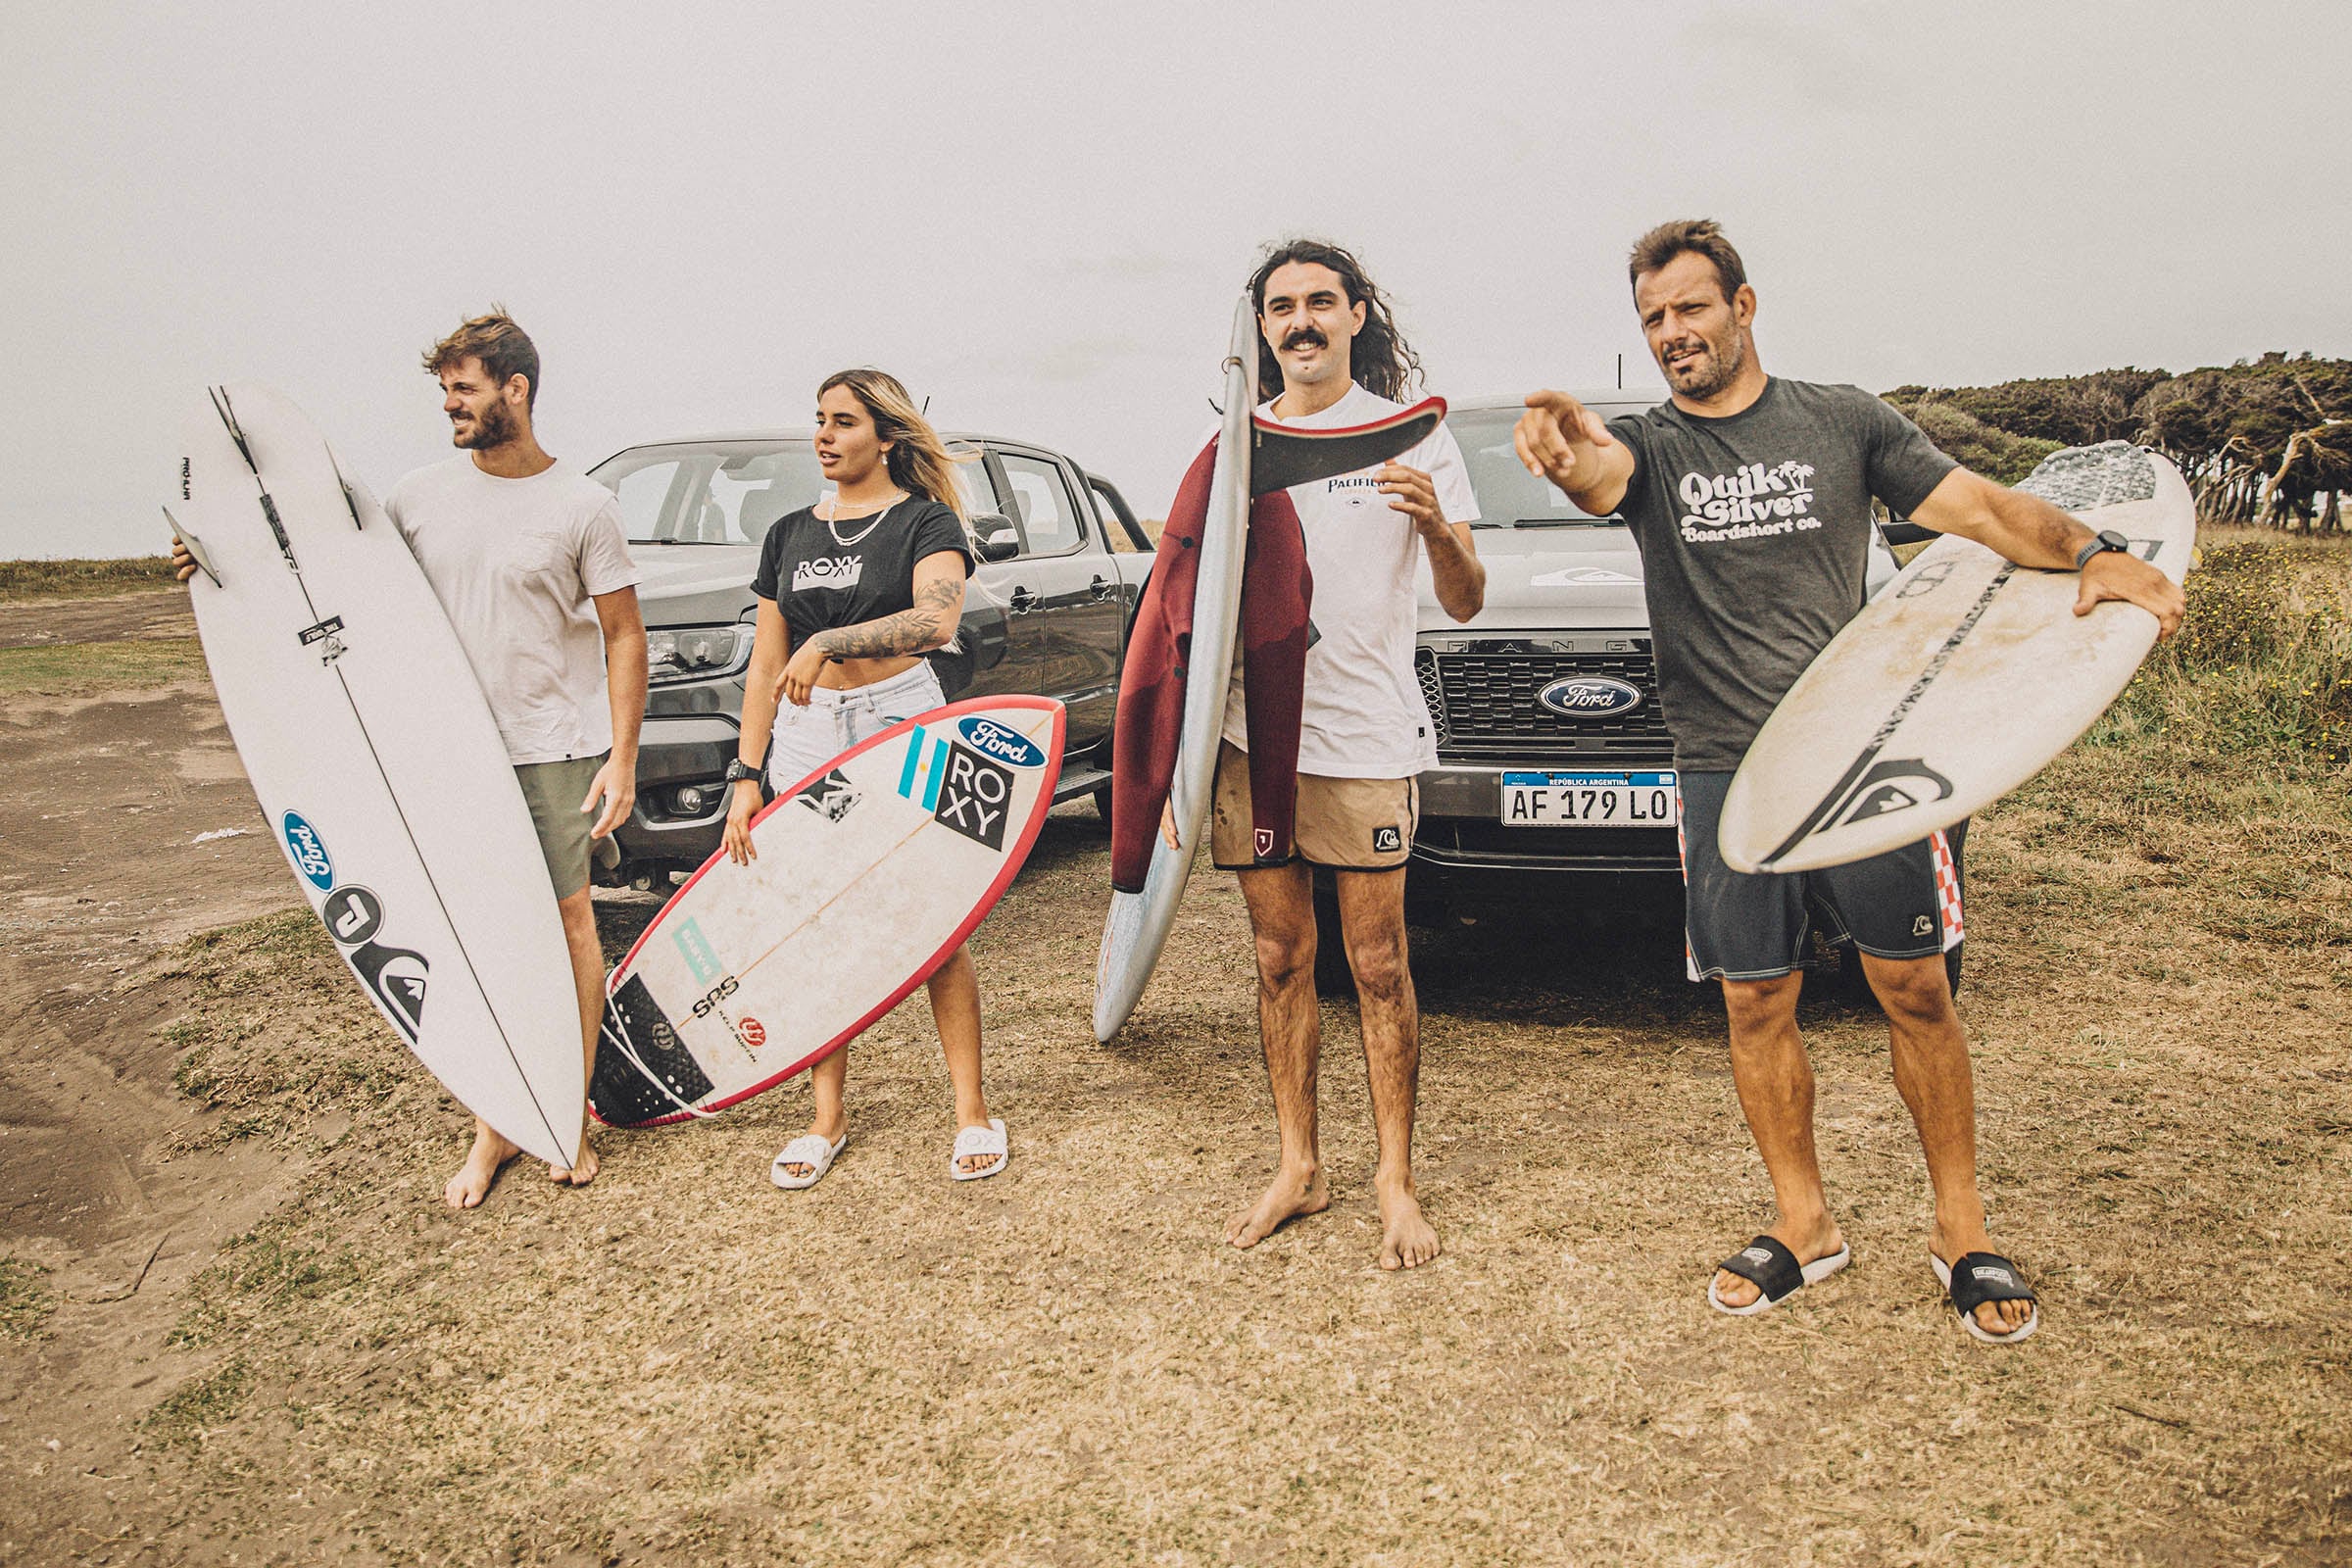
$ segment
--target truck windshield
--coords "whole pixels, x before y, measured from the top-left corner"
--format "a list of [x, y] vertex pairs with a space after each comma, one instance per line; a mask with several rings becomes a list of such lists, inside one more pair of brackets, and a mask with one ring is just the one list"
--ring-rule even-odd
[[1522, 410], [1507, 408], [1451, 412], [1446, 421], [1462, 452], [1480, 513], [1479, 528], [1514, 527], [1590, 527], [1622, 526], [1622, 519], [1597, 517], [1576, 507], [1548, 481], [1526, 471], [1513, 445], [1513, 430]]
[[[815, 503], [831, 490], [806, 438], [638, 447], [623, 451], [593, 469], [590, 476], [613, 491], [619, 501], [626, 540], [631, 544], [736, 545], [759, 544], [776, 519]], [[976, 461], [956, 465], [956, 477], [964, 485], [967, 514], [996, 511], [994, 492], [984, 467]]]

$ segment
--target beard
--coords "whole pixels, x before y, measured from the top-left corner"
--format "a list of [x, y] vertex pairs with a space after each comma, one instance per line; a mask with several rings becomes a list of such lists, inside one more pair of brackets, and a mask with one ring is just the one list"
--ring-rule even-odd
[[517, 421], [503, 403], [493, 401], [477, 416], [469, 432], [460, 429], [453, 430], [453, 444], [461, 449], [475, 450], [495, 449], [514, 439], [518, 432]]
[[1745, 366], [1744, 348], [1736, 328], [1721, 342], [1702, 339], [1707, 351], [1704, 360], [1690, 363], [1679, 368], [1661, 368], [1674, 390], [1696, 401], [1703, 402], [1721, 393], [1737, 379]]

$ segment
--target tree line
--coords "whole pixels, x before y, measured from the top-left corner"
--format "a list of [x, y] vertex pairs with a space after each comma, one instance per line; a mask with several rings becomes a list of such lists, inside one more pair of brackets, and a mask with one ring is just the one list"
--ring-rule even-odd
[[1952, 458], [1983, 473], [2013, 484], [2053, 450], [2121, 439], [2155, 448], [2171, 458], [2190, 483], [2201, 519], [2334, 532], [2343, 529], [2341, 492], [2352, 488], [2352, 362], [2274, 352], [2253, 361], [2181, 372], [2127, 368], [2075, 376], [2017, 380], [1986, 387], [1937, 388], [1905, 385], [1884, 395]]

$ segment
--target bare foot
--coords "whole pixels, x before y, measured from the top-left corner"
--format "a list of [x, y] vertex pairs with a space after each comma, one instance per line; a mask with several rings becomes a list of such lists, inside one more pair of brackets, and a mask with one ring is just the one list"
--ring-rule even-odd
[[574, 1166], [566, 1168], [551, 1164], [547, 1168], [551, 1182], [583, 1188], [594, 1180], [600, 1169], [600, 1161], [585, 1129], [583, 1129], [578, 1159]]
[[1443, 1250], [1437, 1233], [1426, 1219], [1415, 1195], [1410, 1190], [1378, 1193], [1378, 1207], [1384, 1225], [1379, 1266], [1392, 1271], [1417, 1267], [1436, 1258]]
[[[1789, 1248], [1801, 1266], [1835, 1254], [1844, 1246], [1840, 1230], [1825, 1213], [1817, 1228], [1807, 1231], [1776, 1225], [1766, 1232]], [[1761, 1297], [1761, 1287], [1742, 1276], [1719, 1269], [1714, 1279], [1715, 1296], [1725, 1306], [1735, 1308], [1749, 1305]]]
[[[1939, 1222], [1931, 1233], [1931, 1250], [1947, 1266], [1969, 1252], [1999, 1252], [1982, 1224], [1972, 1228], [1946, 1227]], [[1987, 1334], [2006, 1335], [2022, 1328], [2033, 1315], [2034, 1303], [2026, 1300], [1981, 1302], [1974, 1310], [1977, 1326]]]
[[1235, 1216], [1228, 1224], [1227, 1239], [1235, 1248], [1251, 1248], [1291, 1219], [1322, 1211], [1330, 1203], [1326, 1184], [1318, 1168], [1303, 1175], [1289, 1169], [1282, 1170], [1254, 1205]]
[[452, 1208], [466, 1209], [480, 1206], [503, 1164], [520, 1152], [519, 1148], [477, 1120], [475, 1139], [464, 1163], [445, 1185], [444, 1199]]

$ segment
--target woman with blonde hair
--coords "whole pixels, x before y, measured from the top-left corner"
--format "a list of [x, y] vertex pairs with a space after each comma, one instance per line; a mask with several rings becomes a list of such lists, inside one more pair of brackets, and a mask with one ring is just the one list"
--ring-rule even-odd
[[[775, 789], [790, 789], [860, 740], [943, 705], [944, 693], [923, 653], [945, 646], [956, 633], [972, 561], [951, 456], [897, 378], [871, 368], [838, 371], [819, 387], [813, 450], [833, 493], [769, 527], [753, 586], [758, 599], [755, 644], [749, 667], [724, 847], [738, 864], [757, 858], [748, 827], [760, 806], [760, 759]], [[957, 1130], [949, 1165], [956, 1181], [994, 1176], [1009, 1158], [1004, 1122], [990, 1117], [982, 1093], [981, 1031], [976, 974], [967, 949], [959, 946], [927, 983], [953, 1089]], [[809, 1128], [777, 1154], [770, 1176], [781, 1189], [808, 1189], [824, 1175], [846, 1142], [846, 1046], [811, 1069], [814, 1111]]]

